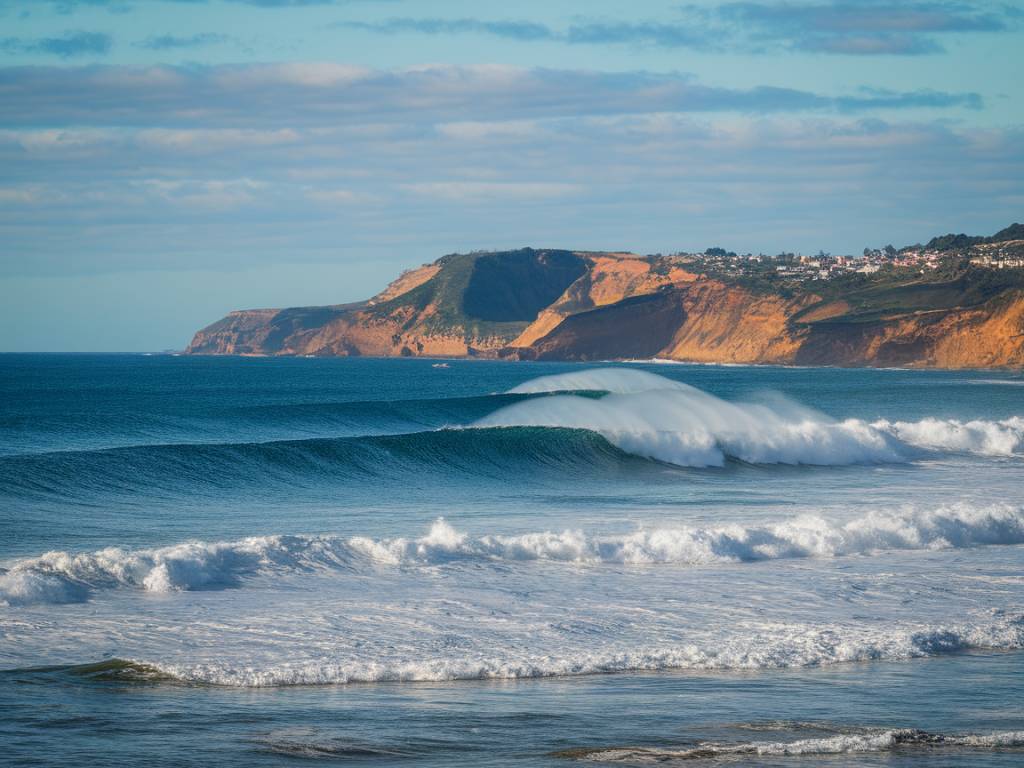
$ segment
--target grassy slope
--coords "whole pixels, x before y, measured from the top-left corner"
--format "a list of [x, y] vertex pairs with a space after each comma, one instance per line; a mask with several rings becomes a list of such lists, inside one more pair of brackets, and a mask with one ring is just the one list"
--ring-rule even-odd
[[[509, 342], [518, 336], [536, 316], [535, 307], [542, 308], [553, 301], [585, 269], [581, 260], [564, 251], [522, 250], [485, 254], [451, 254], [439, 260], [441, 269], [434, 277], [416, 288], [390, 300], [367, 308], [366, 312], [375, 317], [385, 317], [397, 314], [408, 317], [404, 329], [427, 333], [463, 335], [466, 339], [498, 338]], [[514, 318], [497, 320], [476, 316], [467, 311], [467, 305], [478, 308], [476, 314], [485, 314], [484, 307], [509, 307], [505, 314]], [[551, 266], [531, 267], [531, 263], [541, 258], [540, 253], [555, 261]], [[570, 258], [580, 262], [577, 270], [572, 268]], [[431, 313], [422, 315], [430, 307]]]
[[808, 285], [823, 300], [792, 318], [795, 323], [827, 304], [841, 300], [849, 306], [845, 312], [818, 322], [835, 323], [839, 322], [852, 323], [872, 322], [900, 315], [979, 306], [1009, 291], [1024, 289], [1024, 269], [993, 270], [974, 267], [962, 262], [949, 262], [938, 269], [923, 274], [913, 269], [887, 269], [873, 275], [852, 275]]

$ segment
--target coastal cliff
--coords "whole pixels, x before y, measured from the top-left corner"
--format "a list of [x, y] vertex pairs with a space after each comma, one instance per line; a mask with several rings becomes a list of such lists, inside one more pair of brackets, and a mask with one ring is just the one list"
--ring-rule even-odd
[[501, 252], [453, 254], [403, 274], [376, 296], [360, 304], [236, 311], [197, 333], [186, 351], [191, 354], [262, 355], [474, 357], [545, 360], [592, 360], [658, 358], [693, 362], [965, 368], [976, 367], [1024, 367], [1024, 269], [981, 267], [968, 249], [989, 247], [988, 240], [977, 239], [964, 245], [957, 240], [930, 269], [889, 266], [868, 275], [856, 270], [830, 279], [791, 279], [782, 270], [735, 273], [693, 257], [525, 249]]

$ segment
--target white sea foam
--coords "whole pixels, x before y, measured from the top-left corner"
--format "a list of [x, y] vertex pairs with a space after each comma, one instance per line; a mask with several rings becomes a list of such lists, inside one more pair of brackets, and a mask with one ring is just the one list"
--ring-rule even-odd
[[89, 553], [48, 552], [39, 557], [15, 562], [0, 578], [0, 602], [17, 605], [41, 602], [63, 603], [85, 600], [94, 588], [135, 587], [154, 592], [168, 592], [234, 585], [240, 577], [260, 571], [278, 568], [301, 569], [316, 563], [339, 563], [335, 557], [336, 540], [326, 537], [286, 536], [250, 537], [232, 542], [190, 542], [167, 547], [131, 551], [113, 547]]
[[32, 563], [8, 572], [0, 572], [0, 605], [16, 606], [45, 603], [57, 604], [83, 602], [88, 598], [90, 591], [89, 587], [75, 578], [69, 578], [65, 575], [48, 573]]
[[821, 558], [869, 554], [887, 550], [927, 550], [1024, 543], [1024, 508], [1006, 504], [981, 507], [956, 504], [929, 510], [909, 509], [872, 512], [847, 521], [807, 515], [771, 523], [652, 528], [619, 535], [589, 535], [581, 530], [547, 531], [513, 535], [469, 536], [439, 518], [423, 537], [383, 538], [297, 535], [252, 537], [232, 542], [191, 542], [168, 547], [132, 551], [115, 548], [80, 554], [53, 552], [13, 563], [7, 572], [0, 574], [0, 602], [10, 605], [80, 602], [96, 589], [130, 587], [156, 592], [194, 590], [238, 585], [242, 578], [262, 573], [353, 570], [384, 566], [437, 566], [450, 563], [548, 561], [591, 565], [610, 564], [634, 565], [673, 564], [694, 566], [795, 558]]
[[661, 390], [669, 390], [699, 392], [697, 388], [649, 372], [615, 368], [595, 368], [534, 378], [509, 390], [511, 394], [535, 394], [553, 392], [584, 391], [597, 391], [621, 394]]
[[899, 747], [919, 746], [933, 748], [945, 747], [978, 749], [1024, 747], [1024, 731], [1008, 731], [983, 734], [950, 735], [930, 733], [913, 729], [879, 729], [856, 733], [852, 733], [784, 742], [758, 741], [736, 744], [702, 743], [695, 746], [677, 749], [639, 747], [601, 748], [577, 751], [571, 756], [588, 761], [642, 763], [661, 763], [699, 759], [726, 758], [745, 755], [770, 756], [804, 756], [871, 753], [890, 751]]
[[1010, 650], [1024, 648], [1024, 616], [1001, 616], [984, 622], [930, 626], [859, 628], [835, 626], [762, 625], [755, 632], [721, 636], [712, 643], [695, 642], [631, 648], [605, 648], [534, 651], [512, 647], [500, 652], [472, 652], [461, 650], [438, 655], [409, 658], [403, 655], [363, 658], [349, 656], [336, 659], [321, 656], [306, 660], [262, 664], [219, 662], [197, 664], [136, 660], [178, 679], [209, 684], [251, 687], [338, 684], [369, 682], [411, 682], [501, 679], [505, 680], [615, 673], [684, 670], [756, 670], [807, 667], [857, 662], [906, 660], [976, 649]]
[[928, 451], [971, 453], [986, 456], [1012, 456], [1024, 454], [1024, 419], [1016, 417], [1000, 421], [968, 421], [928, 418], [915, 422], [852, 419], [838, 420], [780, 397], [768, 403], [729, 402], [690, 386], [647, 372], [622, 369], [597, 369], [537, 378], [510, 391], [531, 393], [599, 390], [611, 393], [599, 400], [566, 394], [511, 404], [474, 423], [474, 427], [543, 426], [594, 430], [626, 452], [682, 466], [695, 467], [723, 466], [728, 457], [756, 464], [837, 465], [909, 461]]
[[906, 444], [930, 450], [962, 452], [991, 456], [1012, 456], [1024, 453], [1024, 419], [1017, 416], [1000, 421], [974, 420], [965, 422], [956, 420], [928, 418], [915, 422], [891, 421], [881, 420], [870, 425], [875, 429], [889, 433]]

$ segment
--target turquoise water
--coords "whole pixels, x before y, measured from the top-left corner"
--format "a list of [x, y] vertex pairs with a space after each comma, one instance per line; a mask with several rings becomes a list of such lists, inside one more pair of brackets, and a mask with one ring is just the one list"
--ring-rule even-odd
[[0, 671], [0, 761], [46, 765], [272, 765], [308, 762], [451, 765], [693, 764], [836, 765], [1019, 765], [1024, 758], [1024, 576], [1024, 379], [1011, 373], [765, 368], [648, 364], [589, 365], [409, 360], [253, 359], [153, 356], [0, 356]]

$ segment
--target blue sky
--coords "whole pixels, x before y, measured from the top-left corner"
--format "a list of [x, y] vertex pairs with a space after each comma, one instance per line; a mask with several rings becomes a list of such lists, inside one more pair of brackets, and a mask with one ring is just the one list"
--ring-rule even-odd
[[401, 270], [453, 251], [526, 245], [664, 252], [720, 245], [739, 251], [819, 250], [856, 253], [866, 246], [912, 243], [949, 230], [987, 234], [1024, 217], [1024, 3], [854, 0], [719, 2], [521, 2], [513, 4], [395, 0], [37, 0], [0, 2], [0, 350], [152, 350], [185, 346], [192, 331], [234, 308], [339, 303], [367, 297]]

